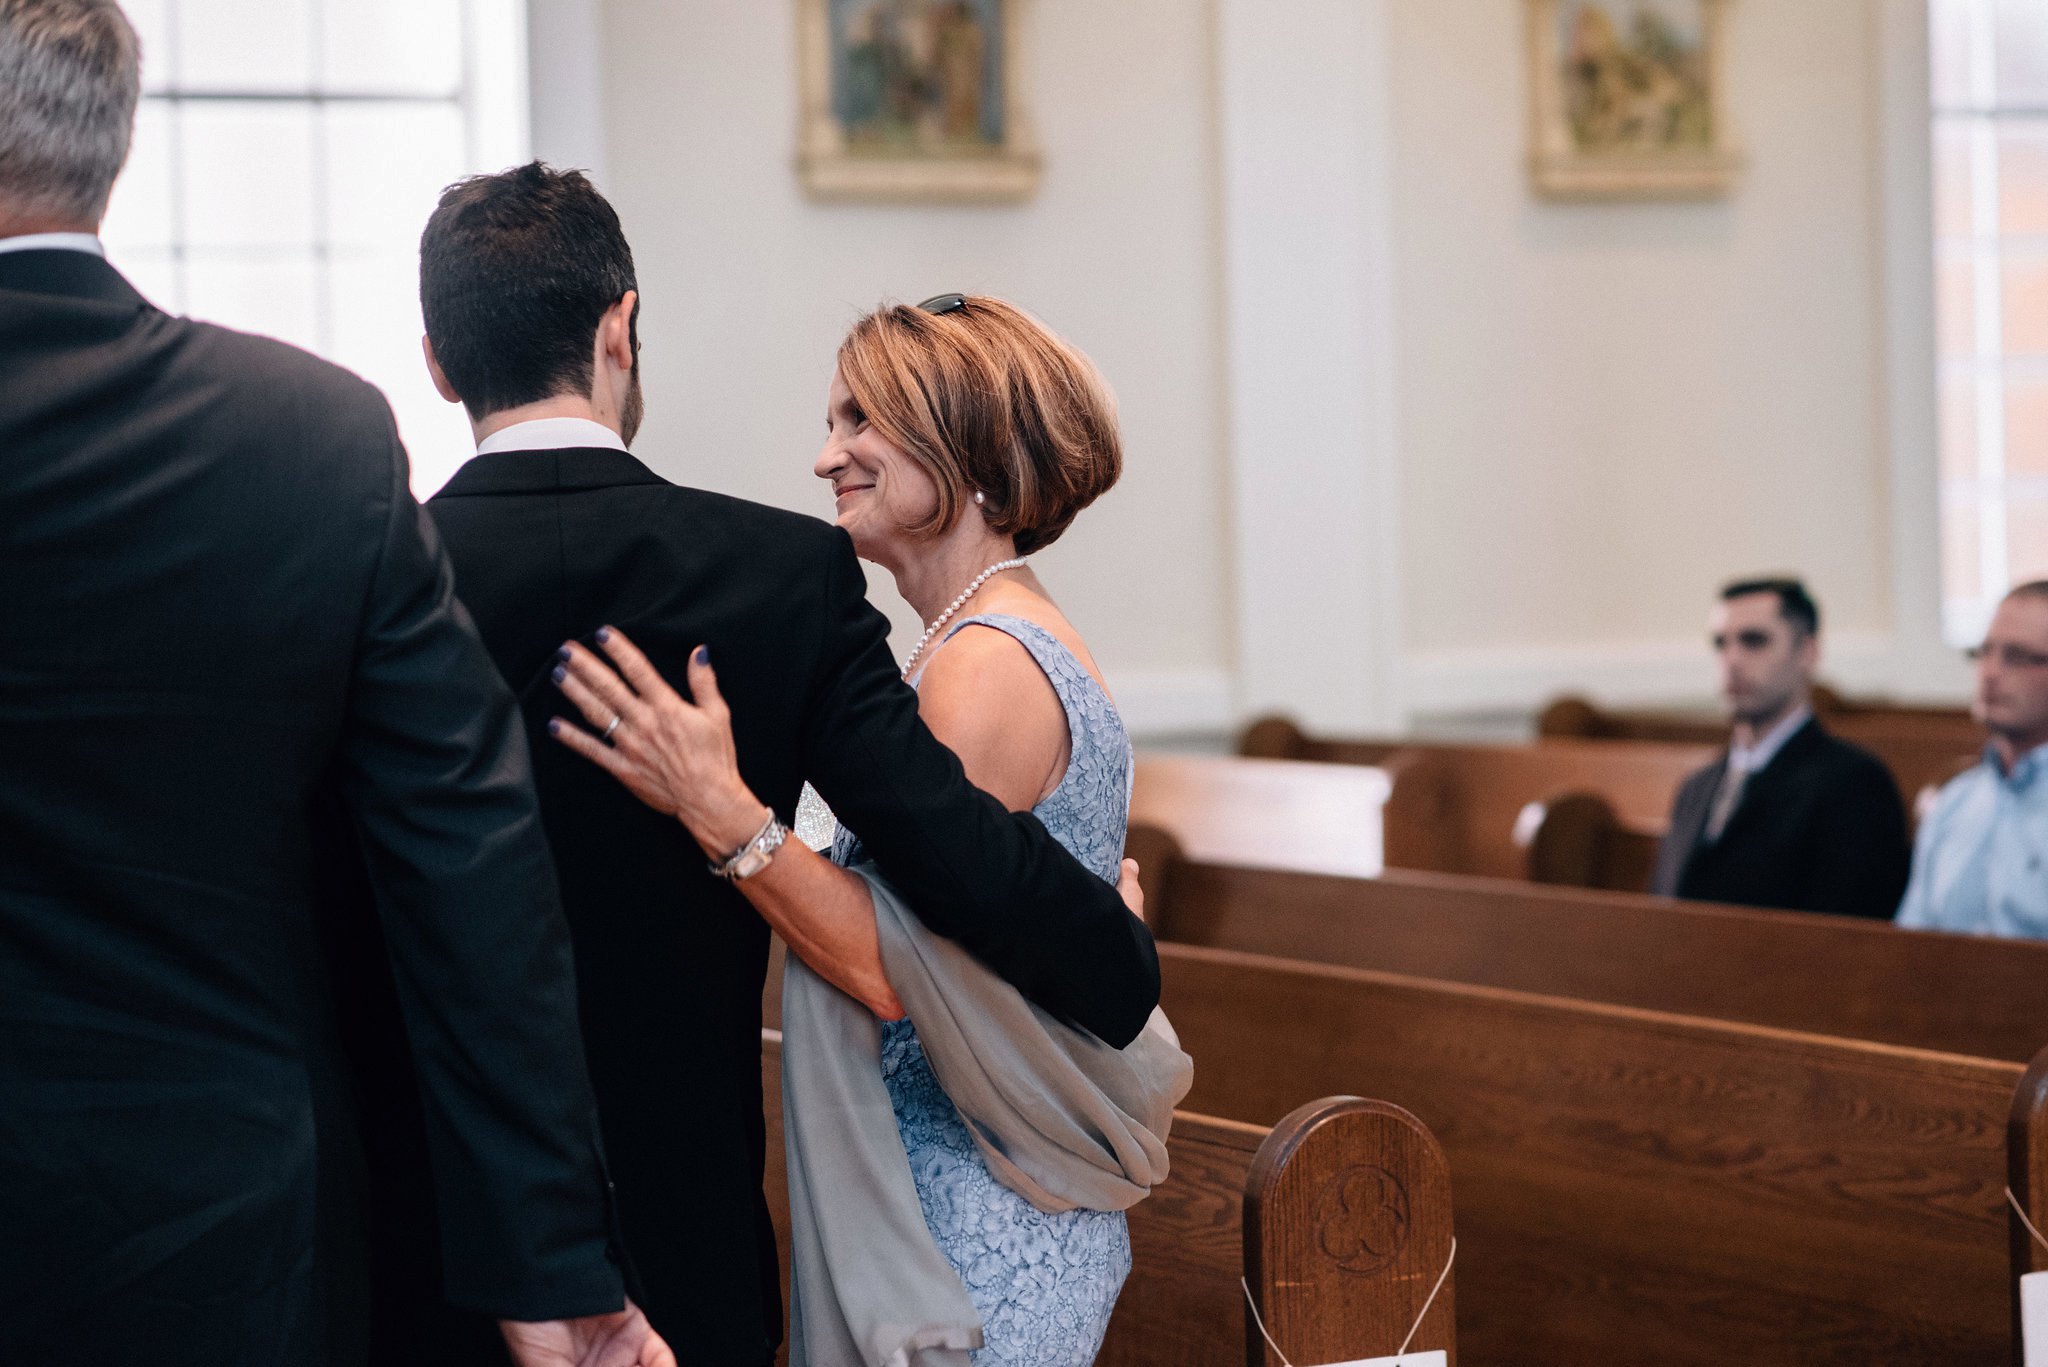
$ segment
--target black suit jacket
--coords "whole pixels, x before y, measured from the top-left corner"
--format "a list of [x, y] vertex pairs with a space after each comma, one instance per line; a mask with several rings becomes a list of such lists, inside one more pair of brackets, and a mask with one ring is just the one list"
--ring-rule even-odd
[[741, 771], [752, 790], [789, 821], [804, 781], [811, 780], [935, 932], [958, 941], [1045, 1008], [1120, 1046], [1135, 1037], [1158, 999], [1158, 965], [1150, 937], [1108, 886], [1066, 855], [1033, 817], [1013, 815], [968, 783], [958, 760], [924, 728], [886, 645], [887, 620], [870, 604], [849, 537], [818, 520], [668, 483], [616, 449], [499, 452], [473, 459], [429, 505], [455, 564], [457, 589], [523, 707], [576, 950], [588, 1046], [627, 1241], [653, 1324], [705, 1364], [767, 1362], [780, 1335], [779, 1276], [761, 1185], [760, 1007], [769, 932], [738, 891], [708, 873], [704, 856], [679, 823], [652, 812], [606, 774], [544, 736], [548, 718], [572, 711], [549, 679], [557, 647], [609, 623], [622, 629], [679, 686], [689, 651], [705, 643], [731, 709]]
[[361, 1350], [360, 1154], [337, 1041], [312, 813], [325, 792], [352, 821], [396, 968], [438, 1181], [450, 1295], [492, 1315], [539, 1319], [617, 1307], [620, 1291], [595, 1122], [574, 1008], [569, 950], [516, 709], [458, 605], [385, 403], [362, 381], [287, 346], [163, 315], [99, 259], [70, 251], [0, 253], [0, 1361], [326, 1364]]
[[1750, 779], [1718, 842], [1706, 840], [1703, 833], [1727, 758], [1688, 777], [1676, 799], [1669, 830], [1661, 846], [1652, 892], [1689, 899], [1890, 919], [1906, 887], [1910, 852], [1905, 811], [1897, 786], [1881, 762], [1865, 750], [1830, 735], [1815, 721], [1809, 721]]

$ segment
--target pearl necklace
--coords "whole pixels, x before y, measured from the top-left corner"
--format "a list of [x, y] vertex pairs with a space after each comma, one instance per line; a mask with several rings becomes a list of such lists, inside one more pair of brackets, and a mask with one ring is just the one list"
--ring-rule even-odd
[[911, 671], [927, 646], [937, 634], [990, 578], [1003, 571], [1024, 567], [1027, 562], [1026, 558], [1018, 557], [990, 565], [979, 574], [926, 629], [914, 648], [905, 658], [902, 665], [902, 674], [906, 680], [910, 677]]

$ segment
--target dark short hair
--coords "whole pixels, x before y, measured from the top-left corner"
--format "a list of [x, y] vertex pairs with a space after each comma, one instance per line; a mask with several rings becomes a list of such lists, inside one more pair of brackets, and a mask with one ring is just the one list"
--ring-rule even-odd
[[1781, 616], [1801, 635], [1809, 637], [1819, 634], [1820, 614], [1816, 603], [1800, 579], [1785, 577], [1771, 577], [1735, 581], [1722, 589], [1720, 596], [1722, 601], [1758, 594], [1768, 593], [1777, 596]]
[[2005, 595], [2006, 599], [2021, 597], [2048, 599], [2048, 580], [2035, 580], [2012, 586]]
[[589, 389], [592, 379], [592, 343], [600, 318], [637, 284], [632, 254], [614, 210], [581, 171], [559, 171], [537, 161], [501, 173], [470, 177], [445, 190], [421, 237], [420, 294], [426, 333], [444, 375], [473, 418]]

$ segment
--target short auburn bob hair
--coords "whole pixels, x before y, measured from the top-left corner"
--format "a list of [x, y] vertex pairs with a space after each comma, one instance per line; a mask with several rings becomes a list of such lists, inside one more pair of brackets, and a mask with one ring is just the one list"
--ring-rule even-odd
[[856, 322], [838, 351], [839, 370], [855, 401], [878, 432], [933, 478], [939, 499], [932, 516], [904, 529], [914, 536], [936, 536], [951, 528], [979, 491], [985, 500], [980, 510], [994, 531], [1014, 537], [1019, 554], [1030, 554], [1056, 541], [1080, 511], [1117, 483], [1123, 463], [1113, 396], [1094, 366], [1084, 355], [1014, 305], [987, 296], [965, 296], [963, 304], [939, 314], [903, 305], [884, 306]]

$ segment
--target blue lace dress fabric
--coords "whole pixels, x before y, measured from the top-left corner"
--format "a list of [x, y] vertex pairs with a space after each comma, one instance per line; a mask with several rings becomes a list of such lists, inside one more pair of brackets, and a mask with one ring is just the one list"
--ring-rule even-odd
[[[927, 1226], [983, 1318], [984, 1347], [970, 1355], [974, 1367], [1084, 1367], [1095, 1359], [1132, 1260], [1125, 1214], [1084, 1210], [1046, 1214], [995, 1180], [930, 1066], [909, 1020], [882, 1024], [881, 1065]], [[1121, 861], [1133, 776], [1132, 746], [1110, 698], [1070, 651], [1045, 629], [1017, 617], [992, 614], [963, 620], [947, 636], [974, 624], [1005, 631], [1025, 646], [1046, 674], [1065, 709], [1071, 737], [1071, 759], [1058, 787], [1033, 809], [1047, 830], [1087, 868], [1113, 883]], [[859, 859], [859, 840], [842, 827], [834, 843], [833, 858], [844, 865]]]

